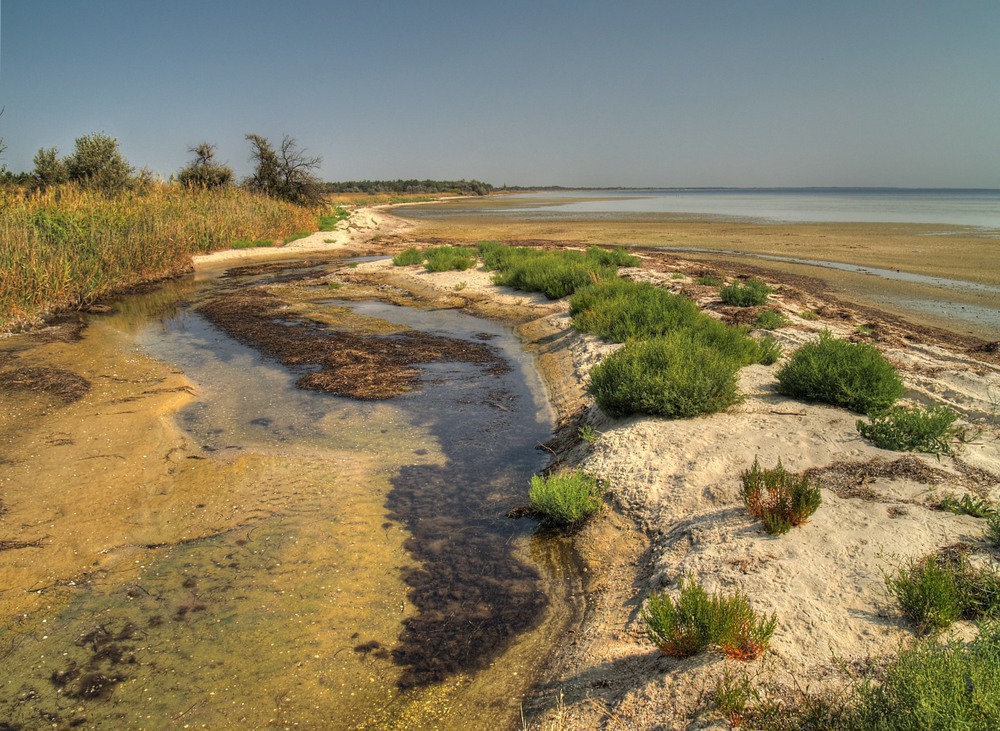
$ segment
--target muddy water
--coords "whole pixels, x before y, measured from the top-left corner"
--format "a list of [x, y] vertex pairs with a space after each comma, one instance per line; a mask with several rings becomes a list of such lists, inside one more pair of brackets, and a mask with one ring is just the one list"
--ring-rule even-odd
[[[3, 344], [7, 362], [70, 366], [97, 385], [76, 404], [62, 404], [43, 394], [14, 395], [21, 416], [32, 415], [31, 424], [0, 420], [4, 449], [0, 480], [8, 513], [0, 519], [0, 538], [43, 537], [38, 548], [0, 552], [4, 617], [0, 651], [0, 728], [503, 728], [516, 724], [520, 703], [552, 646], [574, 616], [572, 595], [580, 590], [568, 545], [561, 539], [536, 534], [533, 523], [505, 519], [506, 509], [524, 502], [528, 477], [547, 461], [536, 445], [548, 437], [553, 424], [537, 373], [507, 328], [449, 311], [420, 311], [374, 303], [321, 303], [382, 334], [413, 328], [490, 345], [513, 366], [505, 373], [476, 363], [442, 362], [421, 366], [419, 387], [390, 401], [360, 402], [295, 388], [297, 375], [219, 332], [196, 312], [198, 303], [240, 280], [181, 281], [121, 303], [113, 315], [92, 319], [80, 337], [40, 345], [15, 338]], [[54, 447], [50, 434], [69, 435]]]

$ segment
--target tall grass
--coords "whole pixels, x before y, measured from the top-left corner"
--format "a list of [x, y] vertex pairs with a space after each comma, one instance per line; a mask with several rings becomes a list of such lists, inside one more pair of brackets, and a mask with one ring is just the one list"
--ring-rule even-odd
[[140, 191], [127, 192], [113, 198], [68, 186], [34, 194], [8, 193], [0, 208], [0, 317], [0, 332], [37, 319], [58, 308], [80, 306], [120, 288], [180, 272], [190, 265], [190, 255], [230, 247], [233, 242], [283, 238], [293, 233], [316, 228], [317, 212], [235, 188], [208, 190], [155, 184]]

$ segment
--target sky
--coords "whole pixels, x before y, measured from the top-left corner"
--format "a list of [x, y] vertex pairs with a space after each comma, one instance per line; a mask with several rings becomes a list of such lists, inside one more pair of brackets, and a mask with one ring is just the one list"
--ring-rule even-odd
[[117, 139], [128, 160], [168, 177], [192, 158], [187, 149], [205, 140], [217, 146], [217, 156], [243, 176], [250, 171], [245, 133], [261, 134], [276, 143], [289, 134], [310, 154], [322, 156], [321, 177], [327, 180], [419, 178], [483, 180], [497, 185], [632, 186], [864, 186], [1000, 188], [1000, 3], [996, 0], [604, 0], [449, 0], [0, 0], [0, 135], [8, 145], [2, 161], [13, 171], [30, 170], [36, 150], [55, 146], [66, 154], [79, 136], [100, 131]]

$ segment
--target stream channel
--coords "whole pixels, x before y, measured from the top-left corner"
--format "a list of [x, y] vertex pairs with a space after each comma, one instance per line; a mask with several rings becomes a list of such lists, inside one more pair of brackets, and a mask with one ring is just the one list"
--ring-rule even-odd
[[[554, 421], [539, 374], [510, 327], [450, 310], [420, 309], [370, 301], [315, 300], [311, 310], [338, 312], [352, 331], [370, 331], [390, 340], [409, 330], [440, 336], [488, 354], [489, 363], [443, 359], [419, 364], [414, 388], [394, 398], [364, 401], [299, 388], [295, 383], [316, 368], [309, 363], [286, 367], [224, 333], [199, 312], [208, 300], [307, 271], [315, 276], [345, 263], [329, 261], [304, 270], [240, 277], [201, 274], [122, 299], [110, 314], [88, 316], [82, 341], [61, 346], [64, 362], [79, 362], [87, 345], [111, 340], [122, 363], [144, 358], [189, 384], [193, 395], [163, 417], [177, 433], [156, 474], [140, 476], [150, 500], [136, 499], [120, 531], [110, 529], [101, 547], [92, 573], [21, 587], [11, 584], [31, 566], [12, 568], [5, 592], [37, 590], [43, 601], [5, 623], [0, 639], [0, 729], [35, 728], [168, 729], [176, 728], [499, 729], [518, 726], [521, 698], [530, 692], [553, 647], [578, 618], [580, 573], [568, 538], [540, 532], [536, 521], [507, 519], [509, 508], [525, 503], [530, 477], [548, 462], [538, 445], [551, 437]], [[83, 492], [64, 525], [112, 525], [117, 499], [100, 508]], [[9, 437], [8, 487], [20, 479], [67, 479], [65, 469], [19, 468], [17, 435]], [[7, 561], [44, 561], [44, 550], [0, 552]], [[110, 435], [101, 454], [79, 456], [90, 464], [116, 448]], [[93, 390], [76, 408], [102, 410]], [[10, 488], [9, 507], [17, 513], [17, 488]], [[123, 503], [133, 484], [120, 477]]]

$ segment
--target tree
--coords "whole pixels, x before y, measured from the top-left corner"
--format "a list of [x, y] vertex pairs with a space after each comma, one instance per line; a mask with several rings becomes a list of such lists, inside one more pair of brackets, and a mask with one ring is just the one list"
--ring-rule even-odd
[[266, 138], [255, 134], [247, 134], [246, 138], [251, 144], [251, 161], [255, 163], [255, 172], [244, 181], [244, 186], [252, 190], [301, 205], [317, 205], [323, 201], [323, 190], [321, 181], [313, 172], [319, 168], [322, 161], [321, 157], [308, 157], [304, 150], [300, 150], [295, 139], [287, 135], [283, 138], [280, 149], [276, 151]]
[[119, 152], [117, 140], [102, 133], [89, 134], [75, 139], [75, 151], [64, 159], [69, 179], [82, 185], [110, 194], [118, 192], [131, 185], [134, 169]]
[[33, 187], [42, 190], [67, 182], [70, 178], [65, 161], [58, 158], [58, 150], [54, 147], [49, 148], [40, 148], [34, 157], [34, 169], [31, 175]]
[[194, 147], [188, 148], [195, 156], [195, 160], [178, 172], [178, 179], [181, 184], [187, 187], [219, 188], [230, 185], [233, 178], [233, 171], [230, 167], [214, 162], [215, 146], [205, 142]]

